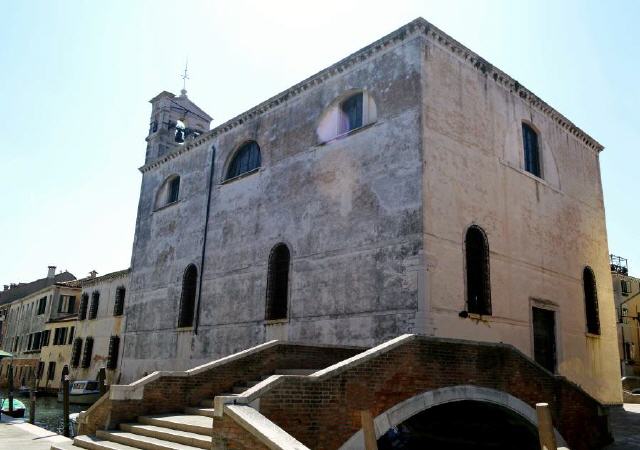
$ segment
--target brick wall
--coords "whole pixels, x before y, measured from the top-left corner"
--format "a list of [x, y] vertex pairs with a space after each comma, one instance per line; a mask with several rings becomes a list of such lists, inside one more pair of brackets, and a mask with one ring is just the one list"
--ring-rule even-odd
[[234, 386], [269, 375], [280, 369], [321, 369], [359, 353], [362, 349], [338, 347], [317, 347], [305, 345], [279, 343], [274, 346], [268, 347], [260, 351], [212, 368], [191, 376], [163, 376], [149, 383], [144, 386], [144, 395], [142, 400], [107, 400], [92, 411], [87, 411], [82, 428], [82, 434], [92, 434], [97, 429], [112, 428], [123, 422], [134, 420], [140, 415], [179, 412], [184, 407], [198, 404], [200, 400], [210, 398], [223, 393], [230, 392]]
[[553, 376], [509, 346], [419, 337], [322, 381], [299, 378], [289, 378], [260, 397], [260, 412], [311, 449], [337, 449], [361, 428], [359, 409], [368, 409], [376, 416], [397, 404], [423, 392], [449, 386], [474, 385], [506, 392], [535, 408], [536, 402], [547, 402], [551, 405], [554, 424], [573, 450], [599, 448], [610, 441], [606, 416], [598, 403], [575, 385], [558, 376]]
[[212, 440], [212, 449], [235, 450], [265, 450], [269, 448], [259, 441], [243, 428], [236, 423], [233, 419], [226, 415], [222, 417], [214, 417]]

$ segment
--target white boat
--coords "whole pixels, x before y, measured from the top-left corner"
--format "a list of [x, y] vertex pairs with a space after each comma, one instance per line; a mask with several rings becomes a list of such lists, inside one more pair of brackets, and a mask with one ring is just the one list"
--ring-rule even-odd
[[100, 393], [98, 381], [86, 380], [79, 380], [73, 382], [70, 387], [69, 402], [73, 404], [84, 404], [88, 405], [92, 404], [100, 398]]

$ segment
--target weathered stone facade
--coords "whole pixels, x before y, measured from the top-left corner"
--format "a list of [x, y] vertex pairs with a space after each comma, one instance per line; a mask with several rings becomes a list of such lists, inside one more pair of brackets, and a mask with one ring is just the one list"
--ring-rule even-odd
[[[508, 343], [533, 356], [532, 306], [555, 311], [558, 370], [606, 404], [620, 402], [614, 311], [608, 275], [607, 246], [598, 157], [601, 146], [528, 90], [424, 20], [417, 20], [232, 120], [163, 151], [153, 151], [154, 142], [167, 142], [152, 125], [143, 173], [133, 252], [122, 370], [124, 383], [157, 369], [183, 369], [273, 338], [302, 342], [370, 346], [407, 332]], [[492, 315], [459, 317], [466, 309], [464, 234], [472, 223], [485, 229], [490, 250]], [[271, 249], [282, 241], [291, 251], [287, 319], [266, 322], [267, 266]], [[361, 92], [374, 102], [362, 126], [335, 139], [326, 139], [323, 126], [338, 102], [352, 92]], [[593, 268], [597, 279], [601, 335], [586, 335], [581, 273], [585, 265]], [[195, 324], [188, 328], [177, 328], [184, 269], [191, 263], [197, 267], [199, 278]], [[225, 175], [236, 150], [249, 139], [260, 144], [261, 168], [243, 177], [225, 181]], [[524, 171], [521, 123], [528, 123], [540, 134], [541, 178]], [[193, 120], [201, 128], [203, 115], [183, 94], [158, 128], [170, 130], [178, 119]], [[164, 185], [175, 176], [180, 176], [180, 197], [167, 205], [157, 203]], [[169, 98], [168, 94], [153, 98], [154, 112]]]

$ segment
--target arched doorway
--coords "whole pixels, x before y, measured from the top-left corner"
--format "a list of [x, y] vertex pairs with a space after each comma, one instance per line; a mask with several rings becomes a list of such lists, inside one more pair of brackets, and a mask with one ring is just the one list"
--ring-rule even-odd
[[465, 400], [441, 404], [422, 411], [390, 429], [378, 439], [378, 450], [404, 449], [409, 450], [429, 449], [434, 450], [507, 450], [516, 449], [523, 450], [536, 450], [540, 448], [536, 429], [533, 424], [514, 412], [502, 406], [482, 401]]

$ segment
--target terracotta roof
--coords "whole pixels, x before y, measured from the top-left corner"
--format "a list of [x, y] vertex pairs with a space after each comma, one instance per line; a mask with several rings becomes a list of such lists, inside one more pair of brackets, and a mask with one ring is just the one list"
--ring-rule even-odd
[[93, 277], [87, 277], [77, 280], [69, 281], [71, 282], [59, 283], [62, 285], [70, 287], [77, 287], [82, 288], [88, 286], [94, 285], [99, 283], [113, 279], [120, 278], [127, 276], [130, 272], [130, 268], [122, 270], [113, 272], [100, 276]]
[[55, 278], [43, 278], [27, 283], [20, 283], [16, 286], [8, 290], [0, 292], [0, 305], [3, 305], [25, 297], [31, 294], [54, 284], [71, 281], [77, 279], [74, 275], [67, 271], [55, 275]]

